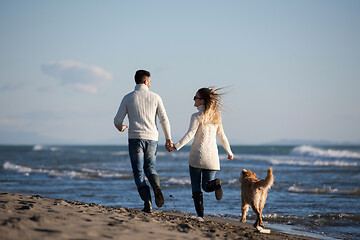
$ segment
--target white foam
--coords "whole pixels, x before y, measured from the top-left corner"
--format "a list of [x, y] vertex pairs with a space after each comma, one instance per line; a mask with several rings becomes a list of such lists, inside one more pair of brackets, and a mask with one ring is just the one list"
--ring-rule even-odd
[[171, 152], [163, 151], [158, 151], [157, 154], [158, 157], [163, 157], [180, 158], [188, 158], [189, 154], [189, 152], [181, 152], [181, 151], [179, 152], [175, 150]]
[[192, 183], [191, 182], [190, 179], [183, 179], [172, 178], [168, 179], [167, 183], [170, 184], [184, 185], [188, 185]]
[[313, 165], [313, 163], [308, 161], [291, 160], [285, 159], [276, 159], [272, 158], [268, 160], [272, 165], [291, 165], [308, 166]]
[[323, 194], [334, 193], [338, 192], [338, 189], [330, 187], [319, 188], [305, 189], [301, 188], [297, 186], [293, 185], [294, 186], [289, 187], [288, 191], [290, 192], [297, 193], [306, 193], [319, 194]]
[[117, 172], [113, 172], [104, 170], [99, 170], [84, 168], [80, 170], [82, 171], [68, 170], [47, 169], [37, 168], [32, 168], [24, 166], [11, 163], [7, 161], [3, 164], [3, 168], [6, 170], [20, 172], [18, 173], [23, 173], [28, 176], [32, 173], [41, 173], [46, 174], [53, 177], [65, 177], [83, 179], [109, 178], [113, 178], [128, 179], [133, 177], [129, 174], [122, 174]]
[[344, 167], [356, 166], [360, 165], [356, 162], [337, 161], [315, 161], [313, 165], [316, 166], [337, 166]]
[[35, 169], [28, 167], [20, 165], [14, 164], [8, 161], [3, 164], [3, 168], [6, 170], [9, 170], [18, 172], [22, 173], [26, 173], [25, 175], [29, 176], [29, 173], [47, 173], [50, 175], [59, 175], [59, 171], [53, 170], [49, 170], [38, 168], [40, 169]]
[[12, 170], [23, 173], [29, 173], [33, 170], [31, 168], [19, 165], [14, 164], [9, 162], [5, 162], [3, 165], [3, 168], [6, 170]]
[[300, 193], [319, 194], [328, 194], [347, 195], [352, 195], [359, 196], [360, 194], [360, 188], [348, 189], [340, 189], [329, 187], [317, 188], [313, 188], [307, 189], [301, 188], [297, 186], [293, 185], [294, 186], [289, 187], [288, 191], [294, 193]]
[[168, 154], [170, 153], [164, 152], [159, 151], [158, 153], [157, 151], [157, 156], [165, 157], [170, 155]]
[[229, 180], [228, 183], [228, 184], [232, 185], [230, 184], [238, 184], [239, 183], [239, 179], [231, 179], [233, 180]]
[[55, 151], [59, 151], [59, 148], [55, 147], [49, 147], [41, 145], [34, 145], [32, 150], [35, 151], [50, 151], [54, 152]]
[[33, 151], [40, 151], [44, 150], [44, 147], [41, 145], [34, 145], [33, 147]]
[[113, 172], [106, 170], [92, 169], [86, 168], [84, 168], [81, 170], [83, 174], [88, 174], [86, 175], [95, 177], [104, 178], [122, 178], [120, 179], [128, 178], [132, 178], [132, 175], [128, 174], [122, 174], [117, 172]]
[[272, 158], [268, 160], [271, 164], [276, 165], [289, 165], [308, 166], [335, 166], [344, 167], [359, 166], [359, 163], [355, 162], [343, 161], [338, 160], [334, 161], [324, 161], [318, 160], [313, 162], [311, 161], [298, 160], [286, 159], [278, 159]]
[[306, 145], [305, 145], [294, 148], [291, 152], [292, 155], [309, 156], [317, 157], [330, 158], [355, 158], [360, 159], [360, 153], [344, 150], [338, 150], [328, 149], [326, 150]]
[[128, 151], [117, 151], [115, 152], [111, 152], [110, 155], [119, 156], [128, 155], [129, 154]]

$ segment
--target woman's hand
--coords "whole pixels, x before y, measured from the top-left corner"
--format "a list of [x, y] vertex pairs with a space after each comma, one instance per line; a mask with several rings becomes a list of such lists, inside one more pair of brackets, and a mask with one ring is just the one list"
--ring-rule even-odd
[[234, 156], [235, 155], [228, 155], [228, 159], [233, 160]]
[[171, 147], [170, 146], [168, 151], [171, 152], [177, 149], [175, 147], [173, 144]]

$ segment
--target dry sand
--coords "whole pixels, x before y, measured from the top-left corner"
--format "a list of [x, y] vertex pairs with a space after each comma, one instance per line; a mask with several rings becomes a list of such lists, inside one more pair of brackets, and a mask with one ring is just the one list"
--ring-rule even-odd
[[44, 198], [40, 196], [31, 196], [8, 193], [0, 193], [0, 240], [31, 239], [49, 239], [53, 240], [60, 239], [137, 239], [241, 239], [313, 239], [313, 238], [282, 233], [272, 230], [270, 234], [263, 234], [255, 231], [251, 223], [243, 223], [225, 219], [210, 217], [205, 217], [205, 222], [200, 222], [191, 219], [191, 216], [186, 214], [158, 211], [151, 213], [145, 213], [140, 210], [118, 207], [110, 207], [94, 204], [89, 204], [76, 201], [69, 201], [58, 199]]

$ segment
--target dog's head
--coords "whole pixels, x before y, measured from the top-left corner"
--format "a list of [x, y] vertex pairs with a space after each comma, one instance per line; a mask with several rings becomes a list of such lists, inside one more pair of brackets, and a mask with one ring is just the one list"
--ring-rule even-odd
[[257, 178], [256, 174], [249, 170], [245, 169], [243, 169], [240, 175], [240, 179], [239, 180], [241, 183], [242, 179], [249, 178], [253, 179], [257, 179]]

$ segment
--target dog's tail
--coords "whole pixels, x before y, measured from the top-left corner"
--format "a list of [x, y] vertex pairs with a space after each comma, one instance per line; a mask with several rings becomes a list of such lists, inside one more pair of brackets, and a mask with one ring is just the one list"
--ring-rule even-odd
[[267, 177], [265, 179], [261, 180], [258, 182], [257, 182], [255, 186], [258, 187], [262, 187], [266, 189], [267, 190], [269, 190], [273, 184], [274, 179], [272, 171], [272, 168], [269, 168], [267, 172]]

